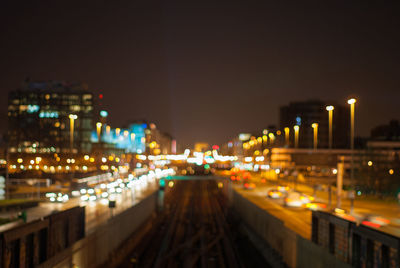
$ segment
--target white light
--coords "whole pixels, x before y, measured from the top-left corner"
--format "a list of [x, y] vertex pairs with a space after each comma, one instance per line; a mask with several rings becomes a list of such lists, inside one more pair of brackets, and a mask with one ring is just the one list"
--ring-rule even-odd
[[349, 103], [347, 104], [352, 104], [356, 103], [356, 99], [352, 98], [347, 101]]
[[329, 111], [330, 111], [334, 110], [334, 106], [330, 105], [328, 106], [326, 106], [326, 110]]
[[245, 162], [250, 162], [254, 159], [252, 157], [245, 157]]

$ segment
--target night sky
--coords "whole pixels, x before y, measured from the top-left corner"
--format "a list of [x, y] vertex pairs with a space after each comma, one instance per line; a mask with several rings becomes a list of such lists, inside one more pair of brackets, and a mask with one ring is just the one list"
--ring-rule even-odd
[[335, 100], [344, 103], [349, 96], [358, 96], [356, 119], [356, 135], [368, 135], [371, 128], [379, 124], [387, 123], [390, 119], [400, 119], [400, 6], [385, 1], [372, 5], [357, 1], [333, 1], [297, 2], [275, 1], [227, 1], [218, 5], [211, 1], [189, 1], [181, 3], [168, 1], [2, 1], [0, 11], [0, 131], [6, 130], [7, 91], [16, 89], [25, 78], [33, 80], [61, 80], [86, 82], [94, 93], [104, 93], [104, 105], [109, 112], [112, 126], [119, 126], [132, 120], [144, 118], [154, 122], [160, 129], [171, 133], [180, 144], [191, 144], [197, 141], [222, 143], [238, 133], [261, 130], [268, 125], [278, 123], [280, 106], [292, 101], [312, 99]]

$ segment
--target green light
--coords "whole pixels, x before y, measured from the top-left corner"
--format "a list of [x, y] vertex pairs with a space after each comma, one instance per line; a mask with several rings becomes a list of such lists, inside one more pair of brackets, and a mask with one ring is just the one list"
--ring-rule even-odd
[[102, 117], [107, 117], [108, 116], [108, 112], [104, 110], [100, 111], [101, 118]]
[[205, 170], [206, 169], [209, 169], [210, 168], [209, 164], [208, 164], [204, 165]]
[[164, 179], [160, 179], [159, 183], [160, 187], [165, 187], [165, 183], [166, 184]]

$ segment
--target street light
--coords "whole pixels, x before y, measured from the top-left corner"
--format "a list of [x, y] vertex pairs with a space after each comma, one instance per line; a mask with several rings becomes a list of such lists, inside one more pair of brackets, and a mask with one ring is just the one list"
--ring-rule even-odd
[[294, 127], [295, 135], [295, 148], [298, 148], [299, 138], [299, 127], [300, 129], [299, 125], [295, 125]]
[[334, 106], [330, 105], [325, 107], [328, 112], [329, 120], [329, 149], [332, 149], [333, 137], [332, 132], [332, 128], [333, 114]]
[[313, 123], [312, 125], [314, 137], [313, 142], [313, 147], [315, 151], [317, 149], [318, 141], [318, 123]]
[[287, 147], [289, 146], [290, 130], [290, 128], [289, 127], [285, 127], [284, 129], [285, 135], [285, 143]]
[[73, 149], [74, 137], [74, 119], [75, 121], [78, 117], [78, 116], [74, 114], [70, 114], [69, 116], [70, 122], [70, 150], [72, 154]]
[[[354, 98], [352, 98], [347, 101], [347, 102], [350, 106], [351, 112], [350, 114], [351, 120], [350, 146], [351, 150], [351, 169], [350, 184], [353, 189], [354, 171], [354, 119], [355, 107], [356, 99]], [[353, 193], [350, 195], [351, 203], [350, 213], [352, 214], [354, 209], [354, 193]]]
[[101, 140], [101, 132], [102, 124], [101, 122], [97, 122], [96, 124], [97, 130], [98, 142], [102, 141]]

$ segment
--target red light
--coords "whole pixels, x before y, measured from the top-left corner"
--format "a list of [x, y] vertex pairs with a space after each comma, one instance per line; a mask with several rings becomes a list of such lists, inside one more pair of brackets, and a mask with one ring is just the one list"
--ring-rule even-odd
[[234, 181], [235, 180], [235, 176], [231, 176], [231, 180]]
[[217, 145], [213, 145], [212, 148], [214, 150], [219, 150], [219, 146]]
[[363, 221], [362, 224], [367, 226], [375, 228], [379, 228], [380, 226], [379, 224], [367, 221]]
[[267, 181], [265, 179], [261, 179], [261, 182], [264, 183]]
[[246, 182], [244, 185], [245, 188], [248, 188], [249, 186], [248, 182], [247, 184]]
[[99, 94], [99, 99], [103, 99], [103, 94]]

